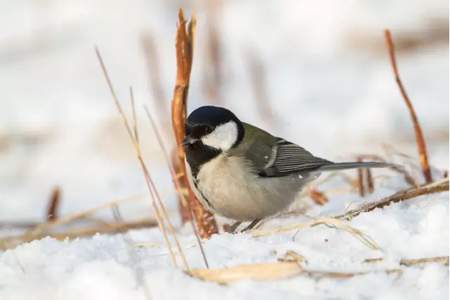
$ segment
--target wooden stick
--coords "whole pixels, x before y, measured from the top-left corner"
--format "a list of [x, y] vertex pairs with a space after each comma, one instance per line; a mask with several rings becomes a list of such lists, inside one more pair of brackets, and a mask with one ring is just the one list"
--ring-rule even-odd
[[425, 184], [415, 189], [415, 187], [400, 191], [392, 195], [371, 203], [363, 204], [359, 208], [351, 210], [341, 215], [334, 217], [336, 218], [349, 220], [357, 216], [362, 213], [371, 211], [377, 208], [381, 208], [391, 204], [403, 201], [409, 200], [422, 195], [435, 193], [449, 190], [449, 182], [448, 177], [439, 181], [428, 184]]
[[422, 169], [423, 174], [425, 179], [427, 183], [432, 183], [432, 177], [430, 168], [429, 164], [425, 140], [417, 115], [400, 78], [395, 55], [395, 50], [394, 45], [390, 31], [387, 29], [384, 31], [385, 41], [388, 49], [390, 62], [394, 75], [397, 84], [403, 99], [408, 109], [413, 123], [420, 162]]

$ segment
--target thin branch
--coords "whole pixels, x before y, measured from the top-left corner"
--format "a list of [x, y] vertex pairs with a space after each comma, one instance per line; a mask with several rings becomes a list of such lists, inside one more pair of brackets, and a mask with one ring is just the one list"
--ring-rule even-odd
[[381, 208], [397, 202], [409, 200], [422, 195], [435, 193], [447, 191], [449, 190], [449, 181], [447, 177], [445, 179], [435, 182], [429, 184], [425, 184], [417, 188], [411, 188], [397, 192], [394, 194], [377, 201], [361, 205], [360, 207], [349, 211], [344, 214], [334, 217], [336, 218], [349, 220], [357, 216], [362, 213], [371, 211], [377, 208]]
[[392, 38], [390, 31], [387, 29], [384, 31], [385, 41], [388, 49], [390, 62], [395, 79], [403, 99], [409, 111], [413, 124], [416, 138], [416, 142], [418, 150], [420, 163], [422, 168], [423, 175], [427, 183], [432, 183], [432, 177], [430, 168], [429, 164], [425, 140], [417, 115], [400, 78], [396, 60], [394, 44]]

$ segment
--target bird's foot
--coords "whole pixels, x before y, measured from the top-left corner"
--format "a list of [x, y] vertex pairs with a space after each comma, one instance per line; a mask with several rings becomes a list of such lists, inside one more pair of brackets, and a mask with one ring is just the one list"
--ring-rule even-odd
[[240, 231], [242, 233], [250, 230], [258, 226], [258, 224], [259, 226], [262, 219], [256, 219], [254, 220], [253, 220], [250, 224]]

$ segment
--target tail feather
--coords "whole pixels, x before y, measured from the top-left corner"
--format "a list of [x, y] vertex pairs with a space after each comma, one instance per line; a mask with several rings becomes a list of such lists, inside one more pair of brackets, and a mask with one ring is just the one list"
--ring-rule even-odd
[[346, 169], [365, 168], [382, 168], [391, 167], [394, 165], [392, 164], [381, 162], [343, 162], [341, 163], [333, 163], [324, 165], [319, 168], [318, 171], [327, 171], [342, 170]]

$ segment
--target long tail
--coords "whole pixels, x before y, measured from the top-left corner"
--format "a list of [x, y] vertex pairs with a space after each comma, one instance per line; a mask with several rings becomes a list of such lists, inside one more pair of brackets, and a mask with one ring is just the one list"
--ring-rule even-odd
[[381, 162], [343, 162], [341, 163], [333, 163], [324, 165], [319, 168], [318, 171], [331, 171], [348, 169], [361, 168], [383, 168], [395, 166], [392, 164]]

